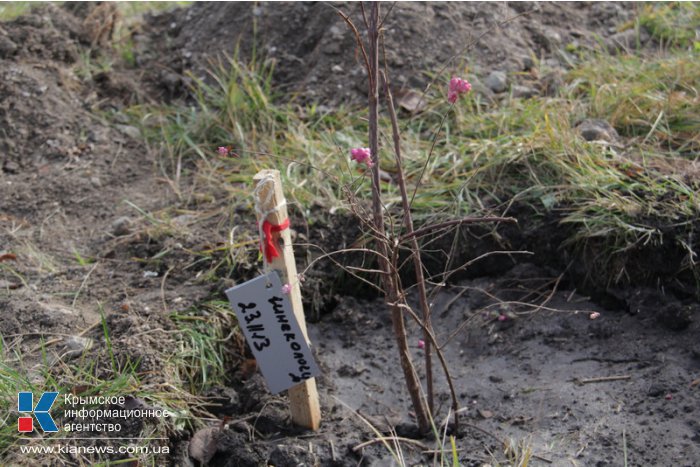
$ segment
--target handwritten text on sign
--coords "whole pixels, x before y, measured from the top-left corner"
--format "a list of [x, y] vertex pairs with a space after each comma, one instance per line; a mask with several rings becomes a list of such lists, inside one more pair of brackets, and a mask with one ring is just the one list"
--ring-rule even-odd
[[239, 325], [243, 332], [271, 392], [275, 394], [287, 389], [305, 380], [319, 375], [320, 371], [314, 359], [294, 314], [289, 296], [282, 293], [282, 285], [278, 273], [274, 271], [268, 274], [228, 289], [226, 294], [237, 316]]

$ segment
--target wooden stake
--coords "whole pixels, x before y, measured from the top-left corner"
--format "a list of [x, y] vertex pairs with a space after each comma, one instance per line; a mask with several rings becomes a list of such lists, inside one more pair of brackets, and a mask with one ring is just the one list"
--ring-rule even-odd
[[[270, 267], [278, 271], [283, 282], [290, 285], [290, 298], [295, 316], [307, 341], [308, 337], [299, 283], [291, 239], [290, 229], [285, 229], [278, 233], [272, 233], [276, 238], [275, 244], [280, 246], [281, 255], [273, 259]], [[319, 428], [321, 418], [319, 400], [315, 381], [313, 377], [289, 389], [290, 407], [293, 422], [300, 426], [314, 430]], [[269, 202], [261, 207], [264, 212], [273, 210], [265, 219], [257, 218], [260, 224], [266, 220], [274, 225], [280, 225], [288, 219], [288, 215], [279, 172], [278, 170], [262, 170], [256, 174], [253, 180], [257, 184], [266, 179], [271, 179], [271, 182], [264, 183], [259, 192], [260, 199]], [[266, 261], [264, 253], [262, 261]]]

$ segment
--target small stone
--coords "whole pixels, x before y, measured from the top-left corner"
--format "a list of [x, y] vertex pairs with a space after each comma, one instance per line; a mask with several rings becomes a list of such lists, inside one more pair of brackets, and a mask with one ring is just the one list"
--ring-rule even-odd
[[485, 80], [485, 85], [491, 90], [496, 93], [500, 93], [504, 92], [507, 88], [507, 74], [501, 71], [492, 71]]
[[0, 58], [8, 58], [14, 54], [17, 50], [17, 45], [10, 39], [4, 36], [0, 36]]
[[2, 171], [6, 173], [13, 174], [15, 174], [19, 172], [20, 168], [19, 164], [17, 162], [13, 161], [7, 161], [3, 164], [2, 169]]
[[339, 40], [343, 38], [345, 34], [345, 30], [337, 25], [333, 25], [329, 28], [329, 32], [332, 38], [336, 40]]
[[514, 85], [511, 90], [514, 98], [520, 98], [525, 99], [530, 98], [537, 95], [537, 91], [529, 87], [520, 85]]
[[94, 176], [90, 178], [90, 180], [91, 184], [97, 188], [98, 188], [102, 187], [102, 183], [99, 177], [95, 176]]
[[522, 58], [523, 71], [531, 71], [535, 66], [535, 62], [532, 57], [528, 56], [526, 56]]
[[340, 65], [336, 64], [331, 67], [331, 71], [335, 73], [341, 73], [343, 72], [343, 68]]
[[655, 383], [650, 386], [648, 391], [647, 394], [651, 397], [658, 397], [664, 394], [666, 391], [664, 386], [658, 383]]
[[619, 51], [634, 50], [648, 42], [650, 38], [648, 31], [644, 28], [640, 28], [639, 31], [632, 29], [617, 33], [613, 35], [606, 40], [605, 45], [609, 53], [613, 54]]
[[127, 235], [131, 233], [132, 221], [127, 217], [119, 217], [112, 223], [111, 228], [111, 232], [113, 235], [118, 237]]
[[563, 74], [562, 70], [557, 68], [545, 74], [541, 79], [540, 85], [543, 93], [547, 96], [556, 96], [564, 83]]
[[71, 336], [64, 339], [64, 352], [61, 358], [68, 359], [76, 358], [81, 355], [87, 350], [91, 349], [94, 345], [94, 341], [90, 338], [79, 336]]
[[471, 80], [472, 88], [472, 93], [477, 95], [488, 103], [492, 103], [496, 102], [495, 95], [491, 89], [476, 79]]
[[544, 36], [549, 42], [549, 43], [555, 46], [561, 44], [562, 40], [561, 35], [557, 32], [553, 30], [548, 29], [544, 31]]
[[141, 131], [136, 127], [129, 125], [116, 125], [116, 128], [124, 134], [128, 136], [133, 139], [137, 139], [141, 138]]
[[576, 124], [576, 129], [582, 138], [587, 141], [603, 141], [611, 143], [617, 141], [619, 137], [617, 132], [607, 121], [600, 119], [586, 119]]

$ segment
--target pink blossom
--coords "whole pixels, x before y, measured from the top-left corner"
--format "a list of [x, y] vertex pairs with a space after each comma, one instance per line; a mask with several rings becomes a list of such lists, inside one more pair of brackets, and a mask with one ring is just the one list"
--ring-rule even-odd
[[290, 293], [291, 289], [291, 288], [290, 284], [287, 283], [282, 286], [281, 290], [283, 294], [287, 295]]
[[594, 320], [600, 317], [601, 314], [598, 312], [593, 312], [589, 315], [589, 319]]
[[471, 90], [471, 84], [467, 80], [457, 77], [453, 77], [450, 81], [449, 85], [448, 94], [448, 101], [454, 104], [458, 98], [461, 94], [465, 94]]
[[501, 313], [498, 317], [498, 321], [500, 321], [502, 322], [507, 320], [509, 318], [506, 315], [502, 314]]
[[219, 155], [224, 156], [228, 155], [229, 149], [226, 147], [221, 146], [223, 147], [218, 147], [217, 151]]
[[418, 342], [418, 348], [420, 349], [424, 349], [425, 347], [425, 341], [421, 339], [419, 339]]
[[369, 148], [352, 148], [351, 151], [351, 159], [359, 163], [365, 163], [370, 169], [373, 165], [371, 158], [371, 153]]

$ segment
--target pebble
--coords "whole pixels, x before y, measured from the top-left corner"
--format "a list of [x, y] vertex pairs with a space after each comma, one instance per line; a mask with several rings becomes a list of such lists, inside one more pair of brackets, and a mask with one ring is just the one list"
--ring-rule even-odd
[[10, 39], [4, 36], [0, 36], [0, 58], [7, 58], [13, 55], [17, 50], [17, 45]]
[[645, 28], [640, 28], [639, 31], [632, 29], [617, 33], [608, 38], [605, 42], [606, 47], [611, 55], [619, 51], [632, 50], [636, 49], [638, 45], [644, 45], [650, 39], [650, 35]]
[[544, 36], [552, 45], [556, 46], [560, 44], [561, 44], [562, 40], [561, 36], [558, 32], [548, 29], [544, 31]]
[[535, 67], [535, 63], [532, 57], [530, 56], [523, 56], [519, 58], [519, 61], [521, 65], [521, 71], [530, 71]]
[[471, 79], [472, 88], [472, 92], [480, 96], [484, 100], [489, 103], [493, 103], [496, 101], [494, 93], [485, 85], [476, 79]]
[[501, 93], [505, 91], [507, 87], [507, 76], [505, 72], [499, 71], [492, 71], [485, 80], [486, 86], [491, 90], [496, 93]]
[[139, 139], [141, 136], [141, 131], [136, 127], [129, 125], [116, 125], [116, 128], [124, 134], [128, 136], [133, 139]]
[[118, 237], [127, 235], [131, 233], [131, 229], [132, 225], [131, 219], [127, 217], [120, 217], [113, 221], [111, 227], [111, 232], [113, 235]]
[[514, 85], [512, 88], [512, 94], [514, 98], [521, 98], [525, 99], [530, 98], [536, 95], [537, 91], [529, 87], [520, 85]]
[[94, 341], [90, 338], [79, 336], [70, 336], [65, 339], [64, 342], [65, 351], [62, 357], [68, 359], [76, 358], [83, 354], [87, 350], [91, 349], [94, 345]]
[[607, 121], [600, 119], [585, 119], [577, 124], [576, 129], [582, 138], [587, 141], [596, 141], [615, 142], [618, 140], [619, 136], [617, 132]]
[[651, 397], [658, 397], [666, 393], [666, 388], [662, 385], [658, 383], [653, 383], [649, 388], [647, 394]]
[[14, 174], [19, 172], [20, 168], [19, 164], [17, 162], [13, 161], [6, 161], [2, 167], [2, 171], [6, 173]]

